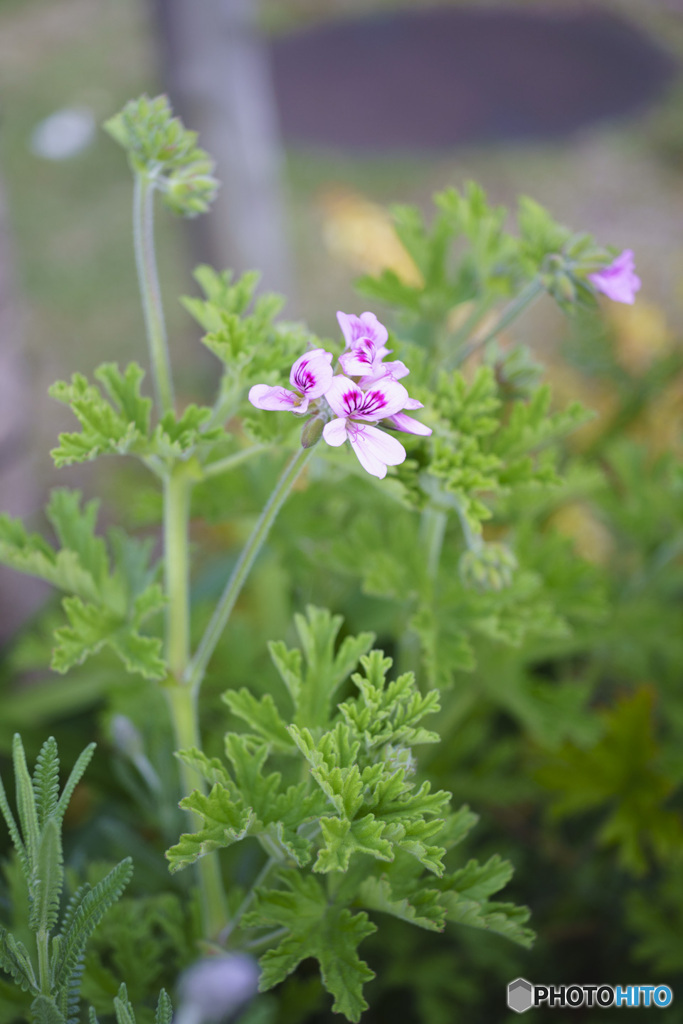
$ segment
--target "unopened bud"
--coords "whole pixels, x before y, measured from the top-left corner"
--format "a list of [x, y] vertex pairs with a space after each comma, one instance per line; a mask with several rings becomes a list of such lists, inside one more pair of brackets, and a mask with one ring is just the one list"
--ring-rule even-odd
[[308, 449], [314, 447], [319, 441], [322, 435], [323, 429], [326, 421], [321, 416], [315, 416], [307, 421], [303, 428], [301, 438], [301, 444], [304, 449]]
[[460, 558], [459, 567], [459, 572], [462, 582], [465, 587], [483, 592], [493, 591], [497, 592], [510, 586], [517, 563], [516, 559], [512, 551], [504, 545], [496, 543], [483, 544], [479, 549], [466, 551]]

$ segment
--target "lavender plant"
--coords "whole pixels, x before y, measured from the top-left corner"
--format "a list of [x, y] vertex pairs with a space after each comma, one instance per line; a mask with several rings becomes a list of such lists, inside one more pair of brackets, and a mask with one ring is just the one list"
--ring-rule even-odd
[[[255, 293], [257, 277], [197, 270], [204, 297], [184, 300], [223, 367], [214, 404], [177, 407], [154, 251], [153, 222], [156, 192], [174, 213], [192, 217], [207, 210], [216, 189], [211, 160], [160, 99], [142, 97], [105, 125], [126, 151], [134, 177], [134, 239], [155, 401], [143, 394], [143, 368], [103, 364], [90, 382], [79, 373], [50, 391], [74, 413], [81, 430], [61, 435], [52, 456], [59, 468], [114, 454], [136, 458], [161, 491], [163, 557], [154, 562], [154, 542], [111, 528], [106, 539], [96, 532], [97, 505], [74, 491], [55, 490], [47, 509], [58, 547], [4, 515], [0, 521], [0, 560], [61, 589], [66, 622], [56, 629], [51, 667], [64, 674], [106, 651], [149, 692], [164, 697], [168, 718], [166, 745], [177, 752], [185, 830], [169, 842], [166, 916], [178, 922], [173, 940], [178, 970], [202, 952], [217, 965], [260, 954], [260, 991], [268, 991], [313, 957], [336, 1010], [356, 1022], [367, 1007], [362, 987], [374, 974], [357, 949], [386, 916], [438, 933], [450, 922], [500, 934], [526, 948], [533, 942], [526, 909], [491, 899], [511, 879], [512, 867], [497, 854], [463, 863], [458, 848], [478, 819], [466, 806], [452, 808], [450, 791], [433, 789], [421, 766], [440, 735], [422, 720], [440, 711], [440, 693], [496, 651], [532, 637], [563, 638], [594, 583], [571, 555], [524, 531], [524, 501], [565, 485], [557, 441], [587, 419], [579, 404], [551, 412], [549, 390], [526, 351], [500, 348], [497, 338], [539, 296], [548, 292], [567, 310], [594, 303], [596, 292], [631, 303], [639, 285], [629, 251], [618, 256], [561, 227], [531, 200], [520, 204], [518, 238], [503, 231], [505, 211], [492, 209], [477, 186], [437, 196], [438, 214], [430, 229], [410, 207], [399, 211], [399, 235], [420, 272], [422, 285], [408, 285], [390, 273], [361, 283], [365, 294], [398, 308], [400, 328], [393, 336], [374, 313], [337, 314], [343, 340], [324, 342], [299, 324], [276, 321], [280, 300]], [[57, 1023], [81, 1020], [76, 983], [81, 976], [91, 1015], [115, 1012], [117, 1022], [146, 1021], [159, 988], [129, 957], [126, 976], [113, 976], [108, 951], [122, 964], [137, 924], [152, 908], [152, 895], [110, 906], [123, 886], [111, 884], [74, 948], [69, 977], [58, 966], [79, 906], [97, 886], [67, 908], [60, 938], [48, 936], [57, 921], [62, 879], [58, 803], [31, 805], [22, 758], [15, 761], [23, 840], [3, 796], [3, 809], [20, 858], [37, 937], [38, 973], [20, 942], [3, 931], [1, 967], [31, 993], [30, 1019]], [[217, 729], [199, 730], [203, 687], [245, 583], [293, 487], [304, 480], [307, 493], [299, 524], [315, 562], [360, 580], [365, 592], [394, 603], [392, 658], [374, 647], [375, 633], [343, 628], [342, 616], [312, 605], [294, 616], [300, 647], [274, 641], [268, 648], [281, 684], [262, 679], [226, 690], [223, 756], [217, 757]], [[239, 474], [271, 455], [280, 458], [289, 455], [203, 629], [191, 604], [190, 520], [215, 494], [230, 493]], [[569, 710], [555, 730], [558, 739], [581, 736], [584, 694], [567, 687], [552, 694], [499, 686], [490, 678], [490, 695], [540, 732]], [[157, 803], [172, 800], [148, 756], [146, 723], [123, 720], [124, 745]], [[53, 792], [57, 754], [48, 740], [36, 770], [36, 801]], [[192, 870], [198, 921], [192, 920], [193, 893], [175, 885], [175, 872]], [[170, 1020], [170, 1002], [162, 991], [155, 1020]], [[91, 932], [107, 909], [106, 942]], [[464, 238], [469, 247], [455, 260], [455, 243]], [[161, 948], [150, 927], [146, 949]], [[454, 326], [453, 309], [466, 310]]]

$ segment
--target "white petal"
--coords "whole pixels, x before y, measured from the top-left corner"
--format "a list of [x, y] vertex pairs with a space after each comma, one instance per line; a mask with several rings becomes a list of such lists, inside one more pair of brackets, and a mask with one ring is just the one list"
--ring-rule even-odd
[[386, 474], [386, 465], [397, 465], [403, 462], [406, 457], [405, 449], [395, 438], [372, 426], [363, 424], [353, 426], [349, 431], [349, 440], [361, 464], [369, 473], [382, 479]]
[[270, 411], [287, 410], [292, 411], [301, 401], [300, 396], [280, 386], [254, 385], [249, 392], [249, 401], [257, 408]]
[[343, 444], [347, 438], [347, 426], [345, 418], [339, 418], [326, 423], [323, 429], [323, 438], [331, 446], [337, 447]]
[[336, 375], [332, 380], [325, 394], [325, 398], [336, 415], [345, 418], [354, 414], [356, 409], [362, 405], [363, 399], [363, 394], [359, 387], [346, 377], [342, 375]]
[[362, 313], [359, 319], [363, 324], [367, 332], [364, 336], [371, 338], [377, 347], [384, 345], [388, 339], [388, 332], [385, 326], [379, 322], [375, 314], [371, 312], [367, 311]]

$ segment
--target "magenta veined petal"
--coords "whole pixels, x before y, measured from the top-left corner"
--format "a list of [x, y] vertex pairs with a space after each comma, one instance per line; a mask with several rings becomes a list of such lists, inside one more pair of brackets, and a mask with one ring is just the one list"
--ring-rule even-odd
[[433, 430], [416, 419], [401, 412], [394, 415], [388, 418], [394, 428], [400, 431], [423, 436], [430, 436]]
[[385, 344], [388, 339], [388, 331], [378, 320], [374, 313], [367, 311], [358, 316], [337, 311], [337, 318], [338, 322], [348, 348], [352, 347], [361, 339], [369, 339], [378, 348]]
[[323, 431], [323, 438], [328, 444], [334, 447], [340, 446], [347, 440], [347, 424], [345, 418], [338, 418], [325, 424]]
[[410, 371], [401, 360], [396, 360], [388, 363], [376, 362], [373, 367], [370, 373], [366, 373], [359, 382], [359, 386], [364, 390], [376, 382], [384, 377], [390, 377], [397, 380], [409, 375]]
[[403, 409], [409, 400], [408, 394], [404, 386], [391, 377], [383, 377], [362, 392], [363, 400], [352, 415], [356, 418], [373, 421], [389, 417]]
[[363, 394], [360, 388], [348, 378], [342, 375], [338, 375], [333, 377], [325, 397], [333, 411], [338, 417], [347, 418], [350, 414], [349, 410], [362, 402]]
[[330, 385], [333, 377], [333, 371], [331, 365], [333, 355], [320, 348], [306, 353], [297, 359], [293, 365], [290, 374], [290, 384], [310, 400], [321, 397]]
[[597, 272], [588, 275], [588, 280], [601, 292], [613, 301], [629, 304], [633, 304], [635, 300], [635, 295], [641, 287], [641, 280], [635, 272], [634, 256], [632, 250], [628, 249], [622, 252], [610, 265]]
[[274, 411], [285, 410], [294, 412], [299, 414], [305, 412], [308, 406], [308, 398], [302, 398], [297, 394], [281, 386], [270, 386], [261, 384], [252, 386], [247, 399], [256, 407], [263, 410]]
[[396, 439], [373, 426], [362, 424], [349, 424], [348, 434], [352, 447], [364, 469], [372, 475], [382, 479], [386, 476], [388, 465], [397, 465], [403, 462], [406, 457], [405, 449]]

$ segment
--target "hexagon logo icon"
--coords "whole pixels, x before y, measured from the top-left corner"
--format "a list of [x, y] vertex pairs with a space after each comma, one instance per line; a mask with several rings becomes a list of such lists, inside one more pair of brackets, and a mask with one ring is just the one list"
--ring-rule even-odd
[[510, 1009], [521, 1014], [533, 1006], [533, 986], [526, 979], [518, 978], [513, 981], [508, 985], [507, 998], [507, 1004]]

